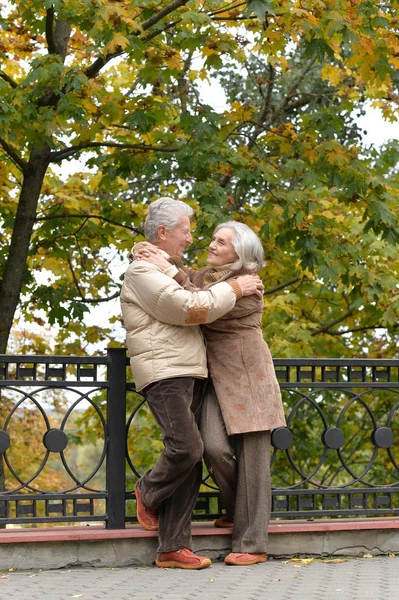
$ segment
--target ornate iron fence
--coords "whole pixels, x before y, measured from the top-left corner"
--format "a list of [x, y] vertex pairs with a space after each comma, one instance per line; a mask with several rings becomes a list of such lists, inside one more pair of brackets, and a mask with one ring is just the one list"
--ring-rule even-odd
[[[124, 349], [109, 349], [106, 356], [98, 357], [0, 355], [0, 524], [95, 522], [105, 522], [108, 528], [123, 528], [127, 522], [135, 522], [134, 483], [141, 474], [154, 463], [162, 447], [157, 428], [141, 395], [137, 393], [130, 379], [130, 370]], [[325, 359], [276, 359], [274, 363], [282, 391], [288, 426], [272, 431], [272, 478], [273, 492], [272, 516], [287, 518], [354, 515], [399, 515], [399, 360]], [[196, 520], [209, 519], [220, 514], [221, 506], [217, 488], [206, 473], [195, 513]]]

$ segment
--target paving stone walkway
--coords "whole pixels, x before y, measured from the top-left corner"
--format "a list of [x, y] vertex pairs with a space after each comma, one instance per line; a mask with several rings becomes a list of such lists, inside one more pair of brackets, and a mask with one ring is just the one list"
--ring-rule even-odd
[[229, 567], [220, 562], [213, 562], [212, 567], [201, 571], [186, 571], [178, 569], [161, 569], [154, 567], [96, 568], [81, 568], [39, 571], [8, 571], [0, 573], [0, 600], [69, 600], [73, 598], [87, 600], [254, 600], [262, 599], [283, 600], [399, 600], [399, 556], [386, 557], [349, 558], [336, 562], [317, 559], [286, 560], [271, 560], [266, 563], [249, 567]]

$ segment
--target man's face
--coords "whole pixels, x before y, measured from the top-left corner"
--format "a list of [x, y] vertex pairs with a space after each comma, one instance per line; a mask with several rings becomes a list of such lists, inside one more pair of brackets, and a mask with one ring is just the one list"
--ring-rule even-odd
[[185, 215], [180, 217], [178, 224], [176, 225], [174, 229], [169, 231], [162, 226], [158, 228], [158, 235], [159, 239], [157, 246], [166, 252], [171, 256], [177, 256], [181, 257], [184, 253], [185, 247], [193, 241], [190, 230], [190, 220], [188, 216]]

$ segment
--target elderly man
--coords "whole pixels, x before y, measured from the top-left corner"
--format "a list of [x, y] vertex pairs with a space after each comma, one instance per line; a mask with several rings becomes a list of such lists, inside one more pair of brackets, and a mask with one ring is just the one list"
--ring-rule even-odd
[[[142, 526], [149, 530], [158, 530], [159, 543], [156, 565], [160, 567], [176, 567], [188, 569], [203, 569], [211, 564], [208, 558], [196, 555], [191, 550], [191, 518], [201, 482], [203, 445], [198, 426], [204, 383], [207, 377], [206, 351], [199, 325], [214, 321], [232, 309], [237, 298], [255, 293], [262, 294], [263, 285], [257, 276], [247, 275], [231, 281], [218, 283], [209, 291], [185, 291], [172, 277], [178, 271], [173, 265], [167, 273], [146, 260], [132, 262], [126, 272], [121, 294], [122, 315], [127, 332], [127, 344], [131, 359], [131, 365], [137, 389], [142, 390], [152, 413], [162, 432], [165, 447], [156, 465], [136, 483], [137, 517]], [[168, 198], [161, 198], [150, 205], [145, 227], [147, 239], [168, 255], [181, 256], [187, 244], [191, 243], [190, 218], [194, 211], [185, 203]]]

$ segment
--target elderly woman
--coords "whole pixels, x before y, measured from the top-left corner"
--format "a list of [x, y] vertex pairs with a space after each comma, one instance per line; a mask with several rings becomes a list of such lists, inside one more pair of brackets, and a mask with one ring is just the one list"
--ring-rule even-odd
[[[204, 456], [209, 472], [219, 487], [226, 514], [215, 522], [216, 527], [233, 525], [232, 551], [225, 559], [225, 564], [246, 566], [266, 561], [267, 529], [271, 506], [270, 463], [270, 430], [285, 425], [280, 391], [269, 349], [263, 338], [261, 327], [263, 301], [260, 297], [254, 295], [240, 298], [232, 310], [211, 324], [201, 326], [207, 342], [207, 355], [210, 378], [203, 404], [201, 419], [201, 433], [204, 444]], [[216, 227], [208, 252], [208, 267], [196, 271], [182, 266], [179, 260], [172, 260], [180, 269], [174, 277], [186, 289], [208, 288], [220, 281], [227, 281], [240, 275], [259, 272], [263, 262], [263, 249], [259, 239], [251, 229], [242, 223], [230, 221]], [[146, 248], [146, 260], [154, 260], [161, 268], [168, 268], [171, 264]]]

